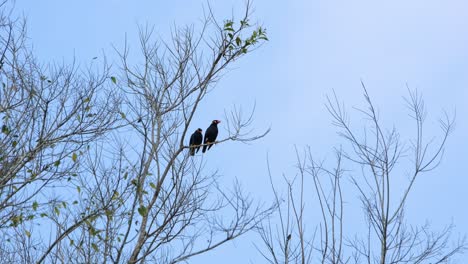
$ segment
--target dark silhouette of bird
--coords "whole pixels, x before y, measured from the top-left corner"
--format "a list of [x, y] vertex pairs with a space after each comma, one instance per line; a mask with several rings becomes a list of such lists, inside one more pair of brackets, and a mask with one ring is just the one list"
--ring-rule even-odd
[[214, 143], [216, 140], [218, 133], [218, 129], [217, 125], [222, 121], [219, 120], [213, 120], [211, 124], [207, 129], [205, 133], [204, 140], [204, 144], [210, 144], [208, 145], [204, 145], [202, 151], [204, 154], [208, 147], [208, 151], [213, 145], [208, 143]]
[[199, 128], [191, 135], [189, 145], [189, 152], [191, 156], [193, 156], [195, 155], [195, 151], [196, 149], [197, 154], [199, 150], [203, 140], [202, 130], [203, 129]]

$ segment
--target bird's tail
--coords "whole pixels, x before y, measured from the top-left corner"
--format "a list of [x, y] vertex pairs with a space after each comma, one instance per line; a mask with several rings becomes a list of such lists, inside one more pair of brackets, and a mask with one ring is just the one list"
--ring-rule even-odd
[[215, 144], [210, 144], [208, 147], [208, 151], [213, 145]]
[[189, 151], [191, 156], [194, 156], [195, 154], [195, 148], [194, 147], [190, 147]]
[[[207, 145], [204, 145], [202, 151], [202, 153], [205, 153], [207, 148]], [[205, 144], [207, 143], [206, 141]]]

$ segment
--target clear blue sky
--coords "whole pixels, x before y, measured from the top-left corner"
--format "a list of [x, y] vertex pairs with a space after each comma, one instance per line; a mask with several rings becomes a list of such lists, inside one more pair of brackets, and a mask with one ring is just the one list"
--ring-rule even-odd
[[[310, 145], [317, 156], [330, 159], [333, 147], [340, 143], [324, 106], [325, 98], [333, 89], [348, 106], [361, 106], [363, 102], [361, 95], [360, 80], [365, 82], [387, 125], [393, 125], [405, 132], [411, 132], [402, 97], [407, 94], [406, 84], [422, 92], [428, 108], [428, 125], [433, 127], [442, 109], [457, 111], [457, 128], [450, 138], [442, 165], [436, 170], [420, 178], [411, 196], [407, 213], [410, 223], [420, 224], [429, 219], [437, 229], [452, 221], [457, 225], [457, 232], [468, 233], [468, 211], [465, 206], [468, 201], [468, 173], [466, 167], [468, 161], [468, 2], [461, 0], [411, 0], [376, 1], [368, 0], [344, 1], [327, 0], [303, 1], [296, 0], [288, 1], [256, 0], [254, 17], [267, 28], [270, 41], [241, 62], [224, 78], [202, 106], [202, 111], [196, 120], [202, 128], [208, 127], [209, 120], [222, 117], [225, 107], [235, 104], [248, 108], [256, 102], [256, 129], [272, 127], [272, 132], [265, 138], [251, 145], [230, 143], [214, 148], [207, 158], [210, 167], [218, 169], [228, 182], [234, 177], [238, 177], [246, 188], [258, 198], [268, 200], [272, 196], [267, 184], [266, 154], [270, 157], [275, 180], [281, 183], [281, 174], [294, 172], [294, 144], [299, 147]], [[17, 0], [16, 11], [24, 13], [28, 18], [29, 36], [40, 59], [44, 62], [52, 60], [69, 60], [75, 55], [80, 63], [85, 64], [104, 50], [111, 60], [114, 56], [111, 45], [122, 45], [126, 32], [131, 40], [137, 35], [137, 24], [147, 23], [154, 26], [163, 38], [171, 26], [196, 23], [202, 15], [204, 0], [144, 1], [97, 1], [93, 0], [71, 1], [45, 0], [41, 1]], [[261, 259], [252, 246], [252, 236], [234, 242], [206, 256], [193, 259], [191, 263], [256, 263]], [[221, 19], [243, 9], [244, 0], [212, 1], [213, 7]], [[428, 135], [437, 135], [438, 131], [428, 130]], [[350, 201], [358, 194], [350, 192]]]

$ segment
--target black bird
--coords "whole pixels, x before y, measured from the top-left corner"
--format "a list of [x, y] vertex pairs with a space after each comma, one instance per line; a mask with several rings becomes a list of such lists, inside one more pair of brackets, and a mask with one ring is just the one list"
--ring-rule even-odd
[[[207, 129], [205, 133], [204, 140], [204, 144], [214, 143], [216, 140], [218, 133], [218, 129], [217, 125], [222, 121], [219, 120], [213, 120], [211, 124]], [[208, 146], [208, 150], [214, 145], [212, 144], [208, 145], [204, 145], [202, 151], [204, 154]]]
[[[191, 135], [189, 145], [190, 147], [189, 152], [190, 150], [190, 155], [193, 156], [195, 155], [195, 149], [198, 154], [198, 152], [203, 139], [202, 130], [203, 129], [199, 128]], [[193, 146], [195, 147], [192, 147]]]

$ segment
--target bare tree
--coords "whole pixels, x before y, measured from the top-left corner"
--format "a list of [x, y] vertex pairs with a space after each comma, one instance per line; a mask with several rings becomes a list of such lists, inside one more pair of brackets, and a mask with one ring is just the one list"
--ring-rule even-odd
[[[44, 194], [51, 195], [57, 192], [56, 199], [51, 199], [45, 204], [29, 203], [32, 211], [40, 207], [47, 208], [46, 212], [42, 211], [40, 220], [20, 224], [23, 235], [7, 230], [14, 240], [4, 252], [4, 261], [79, 263], [145, 263], [170, 263], [185, 262], [192, 257], [212, 250], [252, 230], [273, 211], [273, 206], [264, 206], [242, 191], [241, 183], [235, 181], [231, 188], [220, 185], [217, 173], [204, 171], [205, 162], [201, 156], [188, 156], [188, 140], [192, 131], [198, 128], [191, 123], [200, 105], [231, 64], [256, 48], [267, 39], [265, 29], [251, 24], [251, 6], [248, 2], [243, 17], [236, 22], [233, 18], [218, 23], [209, 7], [200, 29], [191, 26], [174, 29], [170, 40], [154, 39], [152, 28], [141, 28], [140, 33], [140, 53], [133, 52], [127, 42], [122, 50], [116, 49], [121, 62], [117, 73], [112, 76], [106, 71], [98, 85], [110, 84], [114, 94], [97, 96], [80, 91], [86, 87], [99, 87], [70, 81], [54, 86], [60, 89], [48, 97], [48, 87], [56, 83], [52, 74], [38, 73], [38, 100], [44, 103], [31, 107], [36, 115], [38, 110], [67, 115], [71, 126], [57, 129], [68, 134], [84, 126], [83, 122], [93, 121], [87, 130], [79, 130], [80, 139], [60, 137], [64, 145], [59, 152], [45, 152], [52, 160], [49, 169], [53, 169], [50, 179], [62, 177], [58, 187], [48, 180], [43, 188], [54, 187]], [[268, 130], [258, 135], [251, 135], [253, 112], [245, 116], [239, 107], [225, 113], [227, 135], [212, 144], [220, 144], [226, 141], [250, 142], [266, 135]], [[60, 144], [48, 136], [46, 149]], [[49, 110], [51, 105], [48, 101], [56, 98], [58, 102], [58, 109]], [[61, 124], [60, 115], [44, 123]], [[31, 141], [43, 142], [45, 137], [40, 134]], [[26, 127], [20, 131], [34, 133], [33, 127]], [[93, 106], [103, 110], [95, 114]], [[55, 94], [65, 92], [65, 99]], [[117, 103], [108, 102], [113, 98], [118, 98]], [[67, 94], [66, 85], [73, 87]], [[20, 243], [26, 250], [17, 249]], [[61, 68], [60, 73], [69, 72]], [[80, 145], [71, 147], [72, 142]], [[46, 226], [43, 231], [39, 226]]]
[[[339, 134], [349, 145], [349, 152], [342, 149], [337, 150], [337, 161], [334, 169], [327, 169], [323, 162], [318, 162], [312, 157], [310, 149], [305, 150], [304, 158], [298, 155], [299, 182], [287, 180], [287, 191], [286, 213], [278, 208], [280, 223], [276, 225], [270, 222], [260, 229], [260, 234], [267, 248], [258, 248], [270, 263], [381, 263], [445, 263], [465, 250], [467, 245], [464, 238], [454, 242], [450, 239], [452, 224], [440, 232], [433, 232], [428, 224], [419, 227], [409, 226], [404, 218], [404, 211], [414, 185], [421, 174], [435, 169], [441, 161], [446, 141], [453, 128], [454, 121], [447, 115], [439, 121], [443, 136], [437, 145], [433, 139], [425, 144], [423, 134], [424, 122], [426, 115], [424, 103], [418, 93], [410, 91], [406, 104], [415, 123], [416, 134], [407, 146], [402, 140], [396, 129], [386, 130], [383, 126], [371, 99], [363, 83], [364, 97], [368, 108], [358, 110], [369, 124], [363, 131], [353, 129], [344, 105], [339, 102], [336, 96], [328, 97], [327, 109], [332, 116], [335, 125], [340, 129]], [[360, 194], [360, 198], [364, 211], [367, 234], [345, 237], [345, 230], [351, 229], [344, 218], [345, 207], [342, 188], [342, 180], [346, 172], [343, 168], [343, 159], [349, 162], [349, 167], [355, 169], [349, 171], [351, 181]], [[303, 218], [305, 208], [304, 181], [307, 177], [311, 179], [321, 210], [321, 223], [312, 234], [305, 231], [305, 222]], [[394, 183], [403, 181], [406, 175], [407, 184], [403, 189]], [[275, 188], [273, 188], [277, 202], [281, 202]], [[318, 231], [318, 241], [313, 241]], [[361, 173], [354, 173], [356, 169]]]
[[8, 1], [3, 1], [0, 5], [0, 81], [2, 86], [0, 90], [0, 114], [1, 122], [0, 149], [0, 231], [2, 235], [2, 244], [0, 248], [1, 262], [33, 262], [35, 255], [31, 248], [36, 246], [31, 228], [50, 216], [55, 211], [59, 215], [60, 208], [67, 205], [56, 192], [63, 186], [67, 186], [76, 175], [77, 157], [91, 144], [113, 129], [118, 117], [118, 100], [106, 87], [105, 83], [108, 77], [108, 68], [105, 64], [100, 70], [79, 70], [75, 64], [67, 65], [49, 64], [43, 65], [36, 60], [28, 45], [24, 21], [12, 18]]

